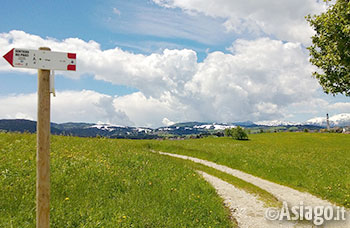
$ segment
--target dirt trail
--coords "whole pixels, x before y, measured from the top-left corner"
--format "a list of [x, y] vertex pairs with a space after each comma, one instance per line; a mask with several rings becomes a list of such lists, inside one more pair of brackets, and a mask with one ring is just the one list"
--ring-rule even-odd
[[204, 172], [199, 171], [197, 172], [205, 178], [217, 191], [217, 192], [224, 200], [225, 205], [230, 208], [232, 215], [237, 221], [240, 228], [279, 228], [283, 227], [290, 228], [298, 227], [303, 228], [312, 228], [313, 226], [309, 224], [300, 225], [293, 222], [283, 221], [269, 221], [264, 218], [264, 215], [266, 208], [264, 208], [263, 203], [255, 196], [237, 188], [230, 184], [216, 177], [210, 175]]
[[[241, 179], [269, 192], [282, 202], [285, 201], [290, 206], [300, 205], [300, 201], [306, 206], [335, 206], [335, 205], [327, 201], [305, 192], [301, 192], [291, 188], [274, 183], [234, 169], [208, 161], [192, 157], [181, 155], [161, 152], [157, 152], [164, 155], [165, 155], [188, 160], [208, 166], [229, 174]], [[346, 217], [346, 221], [332, 221], [326, 224], [322, 227], [333, 228], [350, 228], [350, 212], [347, 210]], [[216, 188], [220, 195], [221, 190], [223, 192], [228, 192], [227, 186], [223, 184], [224, 185], [217, 185]], [[210, 179], [215, 180], [215, 184], [221, 182], [210, 177]], [[276, 227], [290, 227], [286, 224]], [[264, 227], [262, 226], [244, 226], [247, 227]], [[252, 200], [253, 204], [255, 205], [256, 200]], [[256, 204], [256, 208], [260, 208], [260, 206]], [[303, 227], [303, 226], [298, 225], [294, 227]], [[275, 227], [268, 223], [272, 226], [265, 226], [268, 227]], [[237, 191], [231, 190], [234, 192], [238, 193]], [[207, 180], [215, 186], [212, 182]], [[251, 210], [255, 212], [255, 209]], [[263, 219], [264, 215], [263, 213], [262, 217]], [[311, 226], [304, 226], [309, 227]]]

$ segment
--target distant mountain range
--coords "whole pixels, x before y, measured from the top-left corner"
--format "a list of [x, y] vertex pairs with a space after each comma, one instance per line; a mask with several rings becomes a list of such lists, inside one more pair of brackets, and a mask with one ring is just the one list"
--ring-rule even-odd
[[[223, 123], [188, 122], [174, 124], [170, 126], [155, 128], [155, 129], [144, 127], [133, 127], [109, 124], [101, 123], [65, 123], [59, 124], [55, 123], [51, 123], [51, 133], [58, 135], [67, 135], [83, 137], [97, 137], [97, 136], [113, 138], [146, 139], [162, 138], [167, 137], [189, 136], [212, 135], [223, 136], [224, 129], [239, 126], [249, 129], [251, 132], [270, 131], [300, 131], [306, 128], [310, 130], [318, 130], [327, 127], [327, 122], [325, 117], [319, 117], [317, 118], [313, 118], [303, 123], [276, 121], [267, 121], [253, 122], [249, 121], [245, 122]], [[36, 122], [34, 121], [22, 119], [4, 119], [0, 121], [0, 130], [15, 132], [25, 132], [36, 133]], [[339, 127], [350, 126], [350, 113], [344, 113], [329, 117], [330, 127]]]
[[[153, 129], [143, 128], [130, 127], [107, 124], [80, 123], [63, 123], [61, 124], [51, 123], [51, 133], [57, 135], [66, 135], [84, 137], [94, 137], [98, 136], [114, 138], [146, 139], [158, 138], [157, 135], [153, 134], [152, 135]], [[23, 132], [36, 133], [36, 121], [27, 120], [21, 119], [4, 119], [0, 121], [0, 130], [3, 130], [13, 132]]]
[[[339, 127], [350, 126], [350, 113], [343, 113], [341, 114], [335, 115], [330, 117], [329, 120], [331, 128], [332, 127]], [[318, 117], [316, 118], [311, 119], [305, 122], [307, 123], [307, 124], [319, 126], [326, 126], [327, 124], [326, 117]]]
[[[327, 126], [327, 122], [326, 117], [317, 117], [308, 120], [302, 123], [291, 122], [272, 120], [274, 121], [262, 121], [256, 122], [254, 123], [260, 126], [293, 126], [307, 125], [325, 127]], [[343, 114], [339, 114], [331, 116], [330, 115], [329, 122], [331, 127], [341, 127], [350, 126], [350, 113], [341, 113]]]
[[[102, 137], [117, 138], [140, 139], [151, 139], [169, 137], [187, 136], [214, 135], [222, 136], [224, 129], [239, 126], [249, 129], [253, 132], [266, 131], [300, 131], [306, 128], [310, 130], [318, 130], [324, 128], [326, 125], [326, 118], [315, 118], [309, 120], [304, 123], [299, 123], [276, 121], [250, 122], [252, 121], [229, 123], [216, 123], [194, 122], [177, 123], [170, 126], [155, 128], [155, 129], [143, 127], [133, 127], [100, 123], [65, 123], [59, 124], [55, 123], [51, 123], [51, 133], [57, 135], [66, 135], [84, 137]], [[22, 119], [4, 119], [0, 121], [0, 130], [15, 132], [25, 132], [36, 133], [36, 122], [34, 121]], [[331, 126], [350, 126], [350, 114], [341, 114], [330, 118]]]

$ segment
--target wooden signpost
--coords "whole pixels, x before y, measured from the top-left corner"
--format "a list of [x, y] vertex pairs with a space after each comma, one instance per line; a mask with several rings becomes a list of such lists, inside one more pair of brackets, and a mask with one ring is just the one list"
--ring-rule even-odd
[[74, 53], [51, 52], [50, 48], [42, 47], [38, 50], [20, 49], [14, 48], [3, 56], [13, 67], [38, 69], [38, 102], [37, 125], [37, 149], [36, 166], [37, 170], [36, 191], [37, 208], [36, 211], [36, 228], [49, 228], [50, 222], [49, 214], [50, 210], [50, 127], [50, 70], [61, 70], [76, 71], [76, 54]]

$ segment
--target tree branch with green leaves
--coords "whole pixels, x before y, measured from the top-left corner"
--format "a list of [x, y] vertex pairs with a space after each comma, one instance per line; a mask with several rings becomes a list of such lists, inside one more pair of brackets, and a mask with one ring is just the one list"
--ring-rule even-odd
[[[314, 29], [316, 33], [312, 38], [312, 45], [308, 48], [311, 57], [310, 62], [321, 70], [312, 73], [317, 78], [325, 93], [334, 95], [339, 94], [343, 94], [350, 97], [350, 0], [337, 0], [334, 4], [330, 4], [326, 12], [319, 14], [321, 15], [306, 16], [307, 20]], [[323, 0], [326, 2], [331, 2], [331, 0]]]

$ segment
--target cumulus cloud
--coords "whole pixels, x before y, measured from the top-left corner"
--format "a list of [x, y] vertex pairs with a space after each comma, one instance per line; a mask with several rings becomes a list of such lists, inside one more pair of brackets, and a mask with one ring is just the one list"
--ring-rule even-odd
[[32, 120], [36, 119], [37, 113], [36, 114], [37, 95], [35, 94], [17, 94], [19, 95], [14, 95], [4, 96], [0, 97], [0, 107], [2, 107], [0, 110], [0, 118], [12, 119], [13, 118], [23, 118]]
[[[60, 107], [55, 110], [54, 120], [59, 122], [72, 121], [108, 122], [127, 125], [132, 124], [140, 126], [162, 126], [165, 118], [174, 122], [187, 121], [210, 121], [225, 122], [249, 120], [253, 121], [278, 119], [289, 117], [295, 110], [290, 111], [290, 107], [305, 106], [305, 112], [312, 111], [311, 105], [315, 98], [320, 87], [315, 79], [310, 76], [314, 70], [308, 61], [308, 53], [300, 43], [279, 41], [268, 38], [261, 38], [254, 40], [236, 40], [229, 49], [231, 53], [215, 52], [209, 53], [203, 62], [198, 62], [196, 52], [188, 49], [178, 50], [165, 50], [161, 53], [146, 55], [136, 54], [125, 51], [117, 47], [113, 49], [101, 50], [100, 45], [92, 40], [87, 42], [77, 38], [71, 38], [61, 41], [50, 38], [43, 38], [20, 31], [12, 31], [0, 34], [0, 51], [4, 53], [14, 47], [23, 47], [36, 49], [40, 46], [48, 46], [55, 51], [68, 51], [77, 53], [78, 63], [78, 69], [76, 73], [60, 73], [66, 76], [76, 78], [84, 74], [94, 75], [96, 80], [102, 80], [115, 84], [137, 88], [139, 92], [117, 97], [113, 97], [91, 91], [70, 92], [58, 93], [53, 102], [53, 107]], [[6, 110], [1, 110], [0, 116], [5, 117], [9, 115], [13, 118], [20, 113], [35, 118], [35, 103], [34, 94], [9, 96], [1, 99], [2, 107], [12, 106]], [[16, 70], [2, 60], [0, 64], [0, 72]]]
[[321, 98], [315, 97], [316, 94], [312, 94], [313, 96], [308, 99], [302, 100], [299, 102], [294, 103], [289, 105], [287, 109], [283, 111], [286, 113], [301, 114], [305, 114], [318, 115], [318, 113], [326, 113], [328, 109], [332, 106], [329, 102]]
[[168, 120], [170, 119], [165, 118], [164, 117], [162, 121], [163, 125], [168, 126], [174, 125], [175, 123], [175, 122]]
[[185, 119], [182, 110], [182, 106], [183, 104], [173, 101], [174, 98], [169, 96], [164, 95], [158, 99], [151, 97], [147, 98], [142, 92], [137, 92], [132, 94], [119, 97], [116, 97], [114, 101], [114, 107], [123, 110], [130, 119], [138, 126], [152, 127], [153, 126], [161, 126], [163, 118], [168, 118]]
[[270, 35], [282, 40], [301, 42], [308, 44], [310, 41], [310, 37], [313, 33], [312, 29], [310, 28], [305, 20], [305, 16], [309, 14], [315, 14], [325, 10], [326, 5], [323, 1], [311, 0], [278, 1], [274, 0], [261, 0], [257, 1], [253, 0], [152, 0], [157, 4], [164, 7], [171, 8], [180, 8], [192, 14], [198, 12], [216, 18], [225, 18], [224, 25], [228, 31], [232, 31], [239, 33], [250, 32], [250, 33]]
[[[113, 106], [114, 97], [87, 90], [81, 91], [70, 91], [56, 92], [57, 97], [52, 98], [51, 103], [52, 121], [57, 122], [65, 122], [69, 121], [76, 122], [96, 122], [101, 121], [105, 123], [113, 123], [129, 125], [134, 125], [132, 123], [123, 111], [121, 111]], [[11, 95], [4, 97], [0, 97], [0, 107], [4, 107], [0, 111], [0, 118], [22, 118], [36, 120], [37, 112], [37, 96], [36, 92], [31, 94], [25, 94]]]
[[341, 112], [346, 112], [350, 113], [350, 102], [338, 102], [330, 105], [330, 109], [334, 110], [332, 111]]
[[[235, 119], [246, 119], [255, 120], [260, 119], [281, 118], [283, 115], [279, 110], [284, 107], [308, 99], [317, 90], [318, 86], [316, 82], [310, 76], [312, 68], [307, 61], [307, 55], [299, 44], [291, 43], [285, 43], [266, 38], [253, 41], [237, 40], [232, 47], [233, 54], [226, 54], [219, 52], [215, 52], [208, 55], [204, 62], [199, 64], [199, 68], [194, 77], [186, 86], [191, 95], [197, 97], [203, 97], [202, 102], [206, 103], [211, 106], [209, 110], [214, 110], [212, 120], [219, 113], [223, 121], [227, 121]], [[208, 107], [204, 107], [200, 112], [204, 114]]]

